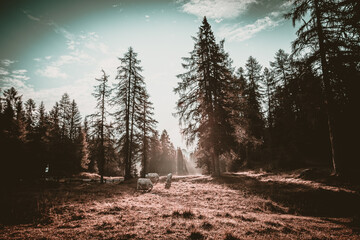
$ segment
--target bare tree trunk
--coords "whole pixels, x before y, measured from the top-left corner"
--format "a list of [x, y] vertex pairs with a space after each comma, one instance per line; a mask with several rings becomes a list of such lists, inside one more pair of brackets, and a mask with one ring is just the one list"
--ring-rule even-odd
[[130, 113], [130, 105], [131, 81], [131, 71], [132, 65], [131, 58], [132, 56], [130, 51], [129, 64], [129, 70], [128, 87], [128, 91], [126, 113], [126, 124], [125, 143], [125, 169], [124, 180], [129, 180], [131, 177], [131, 175], [130, 170], [131, 172], [130, 163], [130, 146], [129, 137]]
[[101, 144], [101, 156], [100, 169], [100, 173], [101, 177], [100, 182], [103, 183], [104, 173], [105, 158], [104, 143], [104, 125], [105, 103], [105, 83], [103, 83], [102, 100], [101, 98], [102, 103], [101, 108], [101, 128], [100, 132]]
[[129, 146], [129, 156], [128, 161], [129, 159], [128, 171], [130, 175], [129, 178], [131, 178], [131, 173], [132, 157], [132, 153], [134, 130], [134, 125], [135, 107], [135, 99], [137, 83], [136, 76], [134, 76], [135, 80], [133, 88], [132, 103], [131, 121], [130, 137]]
[[331, 151], [332, 161], [333, 173], [337, 175], [337, 162], [335, 144], [334, 130], [333, 109], [333, 105], [331, 89], [330, 80], [327, 67], [326, 55], [324, 43], [324, 38], [323, 29], [321, 23], [321, 19], [320, 10], [318, 4], [318, 0], [314, 0], [314, 4], [316, 17], [317, 33], [319, 41], [319, 46], [321, 62], [322, 70], [323, 74], [324, 94], [324, 98], [325, 108], [328, 120], [328, 126], [329, 136]]

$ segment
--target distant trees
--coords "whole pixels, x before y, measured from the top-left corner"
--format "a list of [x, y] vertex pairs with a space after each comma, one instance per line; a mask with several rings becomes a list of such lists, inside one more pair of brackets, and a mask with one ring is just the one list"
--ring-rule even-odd
[[179, 148], [177, 148], [176, 153], [177, 170], [178, 171], [176, 171], [178, 175], [183, 175], [188, 174], [188, 171], [185, 158], [184, 158], [182, 150]]
[[44, 176], [46, 167], [50, 170], [49, 174], [56, 175], [69, 175], [80, 171], [86, 149], [85, 144], [82, 140], [81, 127], [78, 121], [80, 117], [75, 100], [71, 103], [67, 94], [63, 95], [61, 102], [62, 105], [56, 104], [51, 112], [47, 114], [43, 103], [41, 102], [37, 110], [35, 102], [31, 99], [27, 100], [23, 106], [22, 98], [13, 87], [4, 91], [1, 101], [1, 105], [0, 120], [1, 118], [0, 140], [4, 150], [2, 153], [2, 163], [5, 164], [3, 174], [7, 180], [12, 179], [16, 180], [21, 178], [34, 179]]
[[[38, 178], [42, 176], [69, 176], [84, 171], [100, 173], [100, 181], [103, 182], [105, 175], [122, 175], [123, 170], [126, 180], [136, 176], [140, 166], [142, 176], [151, 171], [166, 173], [175, 171], [175, 150], [165, 130], [160, 138], [155, 128], [157, 122], [153, 117], [154, 109], [145, 85], [144, 79], [140, 73], [142, 69], [136, 53], [130, 48], [123, 58], [118, 58], [121, 62], [113, 90], [108, 86], [109, 76], [102, 70], [102, 77], [95, 80], [99, 83], [94, 87], [93, 95], [96, 100], [95, 112], [87, 116], [83, 122], [76, 102], [66, 93], [62, 95], [60, 101], [55, 103], [50, 112], [46, 112], [43, 102], [37, 109], [34, 100], [30, 99], [23, 104], [22, 98], [14, 88], [6, 89], [0, 99], [0, 143], [5, 147], [2, 155], [4, 168], [4, 176], [10, 176], [14, 179], [27, 178]], [[108, 106], [112, 106], [116, 110], [112, 113], [108, 112]]]

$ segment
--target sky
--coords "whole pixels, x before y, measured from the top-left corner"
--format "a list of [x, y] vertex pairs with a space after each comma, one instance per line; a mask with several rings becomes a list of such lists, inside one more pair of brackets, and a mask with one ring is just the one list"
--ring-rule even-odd
[[175, 76], [185, 71], [181, 65], [183, 57], [187, 57], [194, 46], [192, 36], [196, 36], [203, 17], [206, 16], [214, 32], [217, 42], [225, 38], [225, 50], [230, 54], [234, 68], [243, 67], [249, 56], [255, 57], [264, 67], [268, 67], [278, 49], [283, 49], [287, 52], [291, 52], [291, 43], [295, 38], [296, 29], [289, 20], [285, 20], [283, 16], [291, 5], [291, 0], [111, 0], [92, 0], [88, 1], [72, 0], [48, 0], [26, 1], [14, 0], [0, 3], [0, 88], [3, 90], [14, 86], [23, 97], [23, 102], [32, 97], [38, 105], [42, 100], [48, 112], [66, 91], [76, 102], [83, 117], [94, 112], [95, 100], [92, 95], [95, 78], [101, 78], [101, 68], [110, 76], [110, 84], [115, 82], [116, 70], [120, 63], [117, 57], [122, 57], [130, 46], [138, 53], [150, 98], [154, 105], [155, 118], [158, 122], [157, 128], [160, 132], [165, 128], [168, 132], [171, 140], [176, 147], [186, 148], [183, 136], [181, 136], [177, 118], [173, 116], [177, 96], [172, 92], [179, 79]]

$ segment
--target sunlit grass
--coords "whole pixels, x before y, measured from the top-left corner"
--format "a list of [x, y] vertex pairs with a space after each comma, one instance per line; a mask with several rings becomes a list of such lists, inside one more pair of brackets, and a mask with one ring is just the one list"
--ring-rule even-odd
[[[31, 190], [33, 199], [37, 199], [39, 207], [38, 215], [23, 222], [15, 222], [11, 225], [2, 225], [0, 233], [3, 239], [45, 238], [108, 239], [253, 239], [292, 239], [331, 238], [338, 239], [345, 235], [347, 239], [355, 239], [359, 237], [358, 233], [354, 232], [351, 226], [353, 218], [349, 217], [336, 217], [337, 212], [329, 209], [329, 217], [325, 218], [314, 213], [307, 216], [298, 213], [309, 207], [305, 202], [303, 206], [282, 200], [289, 190], [287, 185], [272, 186], [267, 183], [260, 183], [255, 177], [233, 176], [229, 175], [219, 179], [203, 176], [174, 177], [170, 190], [165, 188], [164, 178], [159, 182], [150, 193], [136, 192], [136, 180], [129, 183], [110, 183], [101, 185], [97, 183], [81, 183], [59, 184], [51, 188]], [[269, 194], [269, 187], [273, 187], [272, 194], [278, 198], [276, 202]], [[307, 191], [321, 191], [314, 189], [301, 188], [305, 195]], [[32, 210], [23, 208], [24, 213], [33, 214]], [[30, 193], [23, 189], [22, 196], [26, 196]], [[26, 203], [30, 198], [22, 198], [21, 202]], [[307, 203], [311, 205], [314, 200], [309, 198]], [[301, 207], [305, 209], [293, 209]]]

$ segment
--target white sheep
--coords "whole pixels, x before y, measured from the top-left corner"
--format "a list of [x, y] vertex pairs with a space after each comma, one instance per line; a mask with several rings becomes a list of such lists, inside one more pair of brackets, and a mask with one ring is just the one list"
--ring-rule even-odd
[[147, 178], [151, 180], [153, 184], [155, 184], [159, 181], [159, 177], [158, 173], [147, 173], [145, 176], [145, 178]]
[[137, 181], [137, 190], [143, 190], [147, 192], [150, 192], [152, 190], [153, 186], [152, 181], [150, 179], [146, 178], [139, 178]]

